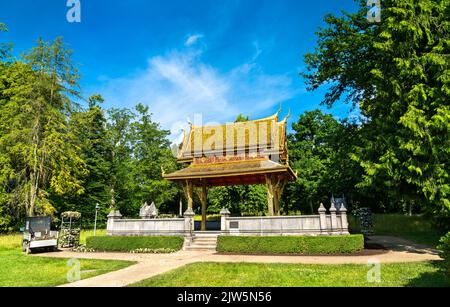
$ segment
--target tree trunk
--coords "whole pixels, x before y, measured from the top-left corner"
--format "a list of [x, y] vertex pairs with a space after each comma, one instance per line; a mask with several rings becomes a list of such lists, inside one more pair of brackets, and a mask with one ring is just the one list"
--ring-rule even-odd
[[30, 185], [29, 206], [26, 214], [30, 217], [34, 216], [35, 210], [36, 201], [38, 192], [39, 182], [38, 158], [39, 130], [39, 120], [35, 125], [34, 130], [35, 134], [33, 137], [34, 146], [33, 155], [33, 163], [32, 170], [30, 174]]
[[206, 231], [206, 222], [207, 216], [206, 218], [207, 202], [207, 188], [205, 183], [203, 183], [201, 189], [200, 195], [201, 205], [201, 212], [202, 216], [201, 227], [201, 231]]
[[270, 175], [266, 175], [267, 192], [268, 210], [268, 215], [270, 216], [274, 216], [274, 189]]

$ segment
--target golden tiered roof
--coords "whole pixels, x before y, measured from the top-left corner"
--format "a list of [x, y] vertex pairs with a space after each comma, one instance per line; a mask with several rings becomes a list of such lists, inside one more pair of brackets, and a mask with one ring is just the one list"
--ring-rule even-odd
[[191, 126], [189, 133], [185, 134], [178, 156], [179, 162], [191, 162], [195, 157], [210, 156], [237, 156], [246, 153], [268, 156], [273, 153], [279, 153], [281, 159], [285, 160], [287, 157], [286, 134], [287, 118], [279, 122], [278, 119], [278, 113], [269, 117], [261, 119], [214, 126]]
[[164, 176], [167, 180], [183, 182], [187, 180], [196, 185], [206, 184], [210, 186], [242, 185], [249, 184], [266, 184], [267, 174], [282, 181], [288, 181], [295, 180], [296, 176], [288, 164], [288, 153], [286, 137], [287, 116], [283, 121], [278, 121], [278, 113], [269, 117], [261, 119], [224, 125], [212, 126], [192, 126], [189, 132], [185, 136], [178, 155], [178, 162], [191, 164], [186, 168]]

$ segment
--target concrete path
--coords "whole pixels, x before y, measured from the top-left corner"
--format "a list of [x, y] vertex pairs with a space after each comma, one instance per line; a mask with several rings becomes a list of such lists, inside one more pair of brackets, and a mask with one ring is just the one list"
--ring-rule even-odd
[[429, 254], [438, 255], [439, 251], [426, 245], [418, 244], [414, 243], [410, 241], [399, 237], [385, 236], [370, 236], [370, 242], [378, 244], [389, 250], [395, 251], [406, 252], [417, 254]]
[[72, 283], [63, 285], [60, 287], [122, 287], [174, 269], [192, 262], [196, 262], [198, 257], [202, 257], [202, 253], [196, 252], [181, 252], [170, 254], [153, 254], [99, 253], [84, 253], [63, 252], [54, 254], [56, 257], [86, 259], [100, 259], [137, 261], [138, 263], [123, 269]]
[[63, 287], [120, 287], [132, 284], [165, 272], [172, 270], [190, 263], [201, 262], [225, 262], [266, 263], [331, 264], [367, 264], [369, 260], [377, 260], [383, 263], [412, 262], [440, 260], [436, 250], [401, 239], [387, 236], [375, 236], [371, 238], [372, 243], [380, 244], [386, 248], [385, 250], [367, 250], [357, 255], [313, 256], [290, 256], [268, 255], [223, 255], [212, 252], [190, 251], [182, 251], [171, 254], [139, 254], [117, 253], [78, 253], [66, 251], [55, 253], [38, 254], [39, 256], [65, 258], [92, 259], [106, 259], [135, 261], [139, 263], [123, 269], [61, 286]]

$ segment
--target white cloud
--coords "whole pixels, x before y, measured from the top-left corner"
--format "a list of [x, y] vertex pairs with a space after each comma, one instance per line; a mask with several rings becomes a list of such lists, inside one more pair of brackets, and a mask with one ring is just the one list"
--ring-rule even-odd
[[185, 42], [185, 46], [189, 47], [195, 44], [196, 42], [204, 37], [202, 34], [192, 34], [194, 35], [190, 35]]
[[253, 45], [255, 49], [255, 53], [252, 58], [252, 62], [256, 61], [261, 54], [262, 53], [262, 49], [260, 48], [259, 43], [258, 41], [255, 41], [254, 40]]
[[286, 75], [266, 75], [259, 66], [253, 62], [244, 63], [228, 72], [222, 72], [201, 60], [201, 53], [190, 51], [173, 51], [163, 55], [149, 58], [146, 69], [124, 78], [112, 79], [105, 80], [105, 86], [102, 91], [107, 103], [116, 106], [124, 106], [131, 107], [138, 102], [148, 105], [155, 121], [160, 122], [165, 129], [170, 129], [172, 133], [172, 139], [179, 137], [180, 130], [187, 125], [187, 118], [193, 119], [195, 114], [203, 114], [203, 125], [213, 120], [222, 123], [234, 120], [237, 115], [241, 113], [252, 116], [267, 115], [267, 111], [275, 105], [294, 96], [297, 91], [292, 87], [292, 79]]

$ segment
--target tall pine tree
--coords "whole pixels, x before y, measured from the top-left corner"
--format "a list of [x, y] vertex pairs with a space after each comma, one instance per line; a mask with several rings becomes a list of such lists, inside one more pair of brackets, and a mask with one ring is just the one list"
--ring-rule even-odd
[[318, 46], [315, 52], [307, 55], [306, 60], [309, 70], [305, 75], [312, 91], [325, 84], [331, 84], [324, 101], [328, 105], [332, 105], [342, 97], [359, 106], [367, 121], [361, 129], [362, 145], [356, 147], [353, 157], [366, 171], [360, 186], [378, 186], [380, 190], [388, 191], [391, 198], [398, 202], [404, 202], [426, 204], [425, 208], [434, 213], [448, 215], [450, 211], [450, 59], [450, 0], [383, 0], [382, 5], [382, 20], [378, 23], [371, 23], [367, 18], [366, 1], [360, 1], [361, 8], [358, 13], [337, 17], [329, 15], [325, 18], [327, 26], [318, 32]]
[[68, 116], [75, 107], [70, 97], [77, 94], [77, 72], [70, 59], [71, 52], [64, 47], [61, 38], [53, 42], [49, 43], [39, 40], [37, 46], [25, 56], [26, 63], [16, 62], [7, 66], [2, 75], [2, 90], [0, 95], [2, 110], [0, 117], [0, 157], [2, 173], [1, 182], [8, 185], [9, 195], [8, 202], [17, 206], [22, 206], [26, 215], [31, 216], [37, 214], [53, 214], [55, 210], [49, 199], [49, 193], [64, 194], [71, 193], [75, 194], [83, 192], [83, 187], [79, 177], [87, 171], [84, 162], [79, 155], [79, 149], [74, 144], [74, 135], [68, 131]]

